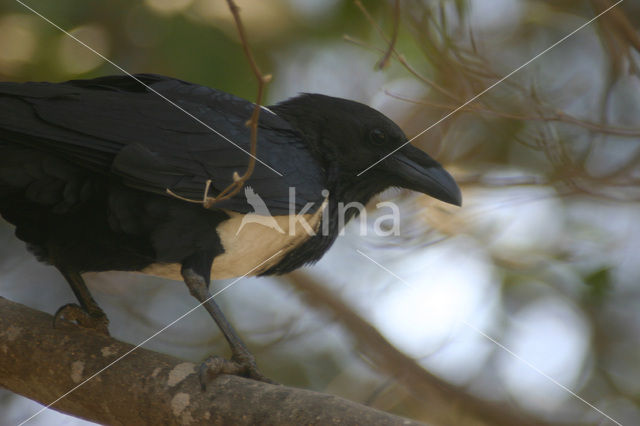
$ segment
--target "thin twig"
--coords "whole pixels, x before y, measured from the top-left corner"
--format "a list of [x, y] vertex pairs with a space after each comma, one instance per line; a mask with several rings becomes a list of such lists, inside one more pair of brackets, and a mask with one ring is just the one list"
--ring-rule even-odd
[[[618, 32], [619, 36], [637, 51], [640, 52], [640, 35], [622, 9], [618, 8], [614, 8], [605, 18], [603, 24], [607, 21], [612, 29]], [[596, 13], [601, 12], [613, 4], [610, 0], [592, 0]]]
[[384, 56], [380, 59], [376, 65], [376, 69], [381, 70], [388, 66], [389, 60], [394, 50], [398, 35], [399, 30], [400, 6], [400, 0], [395, 0], [394, 7], [394, 20], [392, 37]]
[[[359, 0], [355, 0], [354, 3], [358, 7], [369, 22], [377, 31], [385, 42], [389, 43], [390, 51], [395, 59], [410, 73], [421, 81], [455, 101], [460, 101], [457, 97], [446, 89], [421, 74], [407, 62], [406, 58], [396, 50], [394, 44], [389, 41], [381, 27], [378, 25], [365, 7]], [[344, 36], [345, 40], [358, 44], [364, 44], [351, 37]]]
[[[554, 110], [552, 115], [548, 116], [534, 116], [509, 113], [481, 107], [478, 105], [470, 105], [461, 109], [461, 111], [487, 113], [503, 118], [526, 121], [539, 121], [546, 122], [551, 121], [562, 122], [584, 128], [587, 130], [599, 133], [608, 134], [625, 137], [640, 137], [640, 131], [633, 129], [626, 129], [607, 126], [579, 119], [558, 110]], [[426, 100], [418, 100], [395, 94], [388, 90], [384, 90], [385, 94], [393, 98], [419, 105], [423, 105], [446, 110], [452, 110], [456, 108], [454, 105], [443, 104]]]
[[252, 115], [246, 124], [250, 129], [250, 155], [248, 164], [245, 173], [241, 176], [236, 172], [233, 173], [233, 182], [218, 194], [214, 197], [209, 196], [209, 190], [212, 184], [211, 180], [206, 181], [203, 198], [202, 200], [196, 200], [183, 197], [176, 194], [168, 188], [167, 193], [181, 200], [196, 203], [202, 203], [205, 208], [209, 208], [217, 202], [231, 198], [241, 190], [245, 183], [251, 176], [255, 168], [257, 147], [257, 138], [259, 119], [264, 91], [265, 86], [272, 78], [271, 74], [263, 75], [260, 70], [250, 48], [244, 27], [240, 15], [240, 10], [233, 0], [227, 0], [228, 6], [233, 16], [243, 49], [252, 71], [256, 78], [258, 85], [256, 100]]

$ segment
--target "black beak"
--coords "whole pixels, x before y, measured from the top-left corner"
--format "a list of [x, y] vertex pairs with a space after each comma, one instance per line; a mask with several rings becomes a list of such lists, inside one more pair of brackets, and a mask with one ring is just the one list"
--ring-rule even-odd
[[407, 145], [387, 158], [385, 164], [388, 173], [392, 174], [397, 180], [396, 185], [405, 188], [420, 192], [450, 204], [461, 206], [462, 200], [460, 189], [451, 175], [437, 162], [424, 152], [410, 145]]

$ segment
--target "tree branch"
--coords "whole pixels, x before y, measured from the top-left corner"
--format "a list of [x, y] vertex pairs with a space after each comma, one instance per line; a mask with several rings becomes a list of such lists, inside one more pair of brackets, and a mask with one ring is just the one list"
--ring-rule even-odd
[[[418, 423], [388, 414], [335, 396], [258, 382], [234, 376], [221, 375], [209, 383], [206, 390], [202, 392], [195, 364], [144, 349], [139, 348], [56, 403], [53, 409], [103, 424], [164, 424], [168, 425], [225, 424], [272, 424], [289, 425], [312, 424], [335, 424], [418, 425]], [[133, 346], [70, 324], [54, 330], [51, 316], [0, 297], [0, 355], [0, 386], [45, 404], [49, 404], [134, 347]]]
[[304, 298], [310, 306], [329, 312], [355, 339], [361, 351], [381, 371], [393, 378], [411, 392], [415, 397], [424, 402], [429, 416], [428, 421], [438, 424], [451, 425], [489, 425], [493, 426], [532, 425], [548, 425], [553, 424], [525, 416], [508, 405], [485, 401], [435, 376], [427, 371], [412, 358], [400, 351], [381, 335], [379, 331], [360, 316], [348, 305], [335, 294], [327, 289], [304, 272], [297, 271], [284, 276], [294, 288], [302, 292]]

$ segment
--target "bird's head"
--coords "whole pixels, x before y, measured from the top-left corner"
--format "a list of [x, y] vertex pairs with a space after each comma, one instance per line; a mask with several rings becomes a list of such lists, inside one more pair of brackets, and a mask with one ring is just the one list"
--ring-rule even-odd
[[270, 107], [270, 108], [303, 134], [306, 142], [313, 153], [326, 166], [335, 166], [344, 177], [362, 179], [375, 186], [378, 192], [393, 186], [415, 190], [451, 204], [461, 205], [461, 195], [460, 190], [453, 178], [440, 164], [424, 152], [407, 143], [408, 139], [402, 130], [391, 120], [383, 114], [368, 106], [354, 101], [317, 94], [304, 94]]

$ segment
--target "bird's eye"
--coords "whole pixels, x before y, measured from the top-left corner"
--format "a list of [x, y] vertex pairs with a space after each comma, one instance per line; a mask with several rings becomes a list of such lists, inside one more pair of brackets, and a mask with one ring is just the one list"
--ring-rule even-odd
[[380, 146], [384, 144], [385, 144], [387, 137], [385, 132], [377, 128], [374, 129], [370, 131], [370, 141], [372, 145], [376, 146]]

